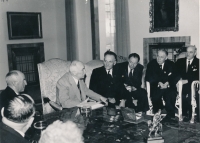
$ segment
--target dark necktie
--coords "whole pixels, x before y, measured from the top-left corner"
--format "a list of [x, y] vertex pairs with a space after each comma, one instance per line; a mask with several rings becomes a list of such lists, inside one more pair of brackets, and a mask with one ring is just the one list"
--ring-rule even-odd
[[80, 94], [81, 100], [83, 100], [81, 93], [81, 91], [79, 81], [78, 82], [77, 87], [78, 87]]
[[107, 74], [109, 78], [112, 78], [112, 74], [111, 76], [110, 71], [109, 69]]
[[133, 75], [132, 70], [133, 72], [132, 68], [129, 73], [129, 77], [130, 79]]
[[188, 72], [190, 65], [190, 61], [188, 61], [187, 72]]
[[162, 65], [159, 65], [161, 70], [162, 70]]

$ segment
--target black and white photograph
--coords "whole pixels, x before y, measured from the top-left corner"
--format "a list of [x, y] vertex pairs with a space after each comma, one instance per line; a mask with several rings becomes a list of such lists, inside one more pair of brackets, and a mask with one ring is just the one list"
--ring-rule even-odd
[[200, 34], [200, 0], [195, 0], [0, 0], [0, 131], [0, 143], [200, 143], [200, 82], [199, 78]]

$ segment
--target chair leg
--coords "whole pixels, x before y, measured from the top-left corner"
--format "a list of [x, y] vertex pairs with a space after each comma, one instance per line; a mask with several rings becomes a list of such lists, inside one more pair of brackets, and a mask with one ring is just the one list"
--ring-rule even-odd
[[195, 96], [192, 96], [192, 102], [191, 100], [192, 108], [192, 116], [190, 122], [192, 125], [194, 123], [195, 109], [197, 107], [196, 103]]

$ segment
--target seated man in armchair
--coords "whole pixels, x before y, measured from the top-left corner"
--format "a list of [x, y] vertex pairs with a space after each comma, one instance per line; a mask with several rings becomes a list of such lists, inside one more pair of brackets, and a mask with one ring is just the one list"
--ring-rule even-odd
[[[119, 64], [121, 72], [122, 81], [127, 90], [126, 95], [127, 93], [127, 98], [128, 98], [125, 104], [126, 104], [127, 107], [131, 107], [135, 108], [136, 112], [145, 112], [149, 110], [149, 106], [148, 102], [147, 93], [145, 89], [141, 88], [142, 82], [143, 69], [144, 67], [140, 64], [138, 63], [140, 59], [140, 57], [138, 54], [134, 53], [131, 53], [128, 58], [128, 62], [121, 63]], [[137, 100], [137, 107], [134, 107], [132, 98], [133, 98]]]
[[89, 88], [95, 92], [104, 96], [107, 98], [108, 98], [108, 106], [113, 107], [115, 107], [115, 105], [119, 105], [124, 106], [125, 101], [126, 97], [121, 97], [124, 95], [124, 91], [126, 90], [122, 82], [121, 83], [121, 78], [119, 68], [116, 64], [117, 60], [117, 56], [114, 52], [110, 51], [108, 51], [104, 53], [104, 66], [94, 69], [91, 76]]
[[102, 101], [106, 103], [106, 98], [98, 94], [87, 88], [86, 84], [84, 83], [83, 79], [85, 75], [85, 67], [83, 63], [79, 61], [73, 61], [70, 66], [69, 74], [68, 72], [59, 79], [56, 86], [56, 102], [64, 108], [71, 108], [77, 106], [77, 105], [85, 100], [87, 96], [97, 101]]
[[195, 46], [190, 45], [190, 46], [187, 47], [187, 56], [186, 58], [182, 58], [177, 60], [176, 65], [178, 72], [179, 75], [184, 84], [183, 83], [182, 92], [182, 112], [185, 121], [189, 120], [191, 117], [192, 112], [191, 99], [191, 85], [193, 81], [198, 80], [199, 80], [199, 60], [196, 56], [197, 52], [197, 50]]
[[162, 98], [164, 99], [165, 103], [165, 108], [167, 112], [166, 118], [162, 121], [169, 121], [173, 118], [175, 117], [175, 105], [176, 97], [177, 93], [176, 84], [178, 81], [177, 72], [176, 74], [175, 64], [171, 61], [167, 59], [168, 54], [167, 51], [163, 50], [159, 50], [157, 54], [157, 59], [154, 59], [148, 63], [146, 73], [146, 82], [147, 80], [150, 84], [150, 94], [153, 106], [153, 111], [154, 113], [158, 112], [158, 110], [163, 108]]

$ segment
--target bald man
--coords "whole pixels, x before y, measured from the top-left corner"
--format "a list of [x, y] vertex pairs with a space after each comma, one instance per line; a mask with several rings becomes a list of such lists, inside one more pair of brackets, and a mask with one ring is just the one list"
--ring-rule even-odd
[[191, 105], [191, 85], [194, 80], [199, 80], [199, 60], [200, 59], [196, 58], [197, 50], [195, 46], [189, 45], [187, 48], [186, 58], [182, 58], [177, 60], [176, 64], [178, 71], [178, 73], [185, 84], [183, 85], [182, 92], [182, 105], [183, 105], [182, 109], [183, 116], [187, 117], [188, 119], [188, 121], [191, 117], [192, 108]]
[[56, 88], [56, 102], [62, 106], [64, 108], [71, 108], [77, 106], [77, 105], [85, 100], [87, 96], [97, 101], [101, 101], [106, 102], [107, 99], [104, 97], [98, 94], [87, 88], [86, 84], [84, 83], [83, 79], [85, 75], [85, 67], [83, 63], [79, 61], [73, 61], [70, 66], [70, 71], [61, 77], [57, 83]]
[[175, 117], [175, 111], [176, 91], [176, 84], [178, 80], [178, 79], [175, 68], [175, 64], [171, 61], [167, 59], [168, 54], [167, 51], [163, 50], [159, 50], [157, 54], [157, 59], [154, 59], [148, 63], [146, 73], [146, 82], [147, 80], [150, 84], [150, 94], [153, 106], [153, 109], [154, 113], [158, 112], [158, 110], [163, 108], [162, 99], [163, 98], [165, 102], [165, 108], [167, 112], [167, 115], [164, 121], [169, 121], [173, 118]]
[[0, 109], [6, 105], [11, 100], [22, 92], [24, 91], [25, 87], [27, 84], [25, 77], [23, 73], [17, 70], [14, 70], [7, 73], [6, 77], [6, 81], [7, 85], [6, 89], [3, 91], [2, 92], [0, 96]]

